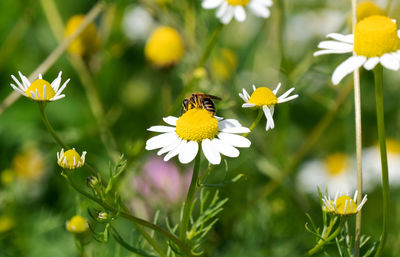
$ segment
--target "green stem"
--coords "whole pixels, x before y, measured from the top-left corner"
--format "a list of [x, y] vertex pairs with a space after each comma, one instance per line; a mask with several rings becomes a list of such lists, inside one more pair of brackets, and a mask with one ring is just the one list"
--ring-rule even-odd
[[89, 199], [103, 207], [105, 209], [113, 213], [118, 213], [120, 217], [128, 220], [137, 225], [141, 225], [148, 228], [154, 230], [170, 239], [173, 242], [180, 247], [181, 250], [185, 252], [187, 256], [193, 256], [190, 249], [180, 240], [174, 235], [165, 229], [147, 221], [133, 216], [127, 212], [119, 210], [100, 200], [94, 197], [90, 194], [83, 190], [74, 183], [72, 181], [69, 173], [66, 172], [66, 177], [67, 181], [71, 186], [71, 187], [84, 196]]
[[45, 112], [46, 103], [41, 101], [38, 102], [38, 103], [41, 116], [45, 126], [50, 133], [58, 144], [63, 148], [68, 149], [68, 148], [58, 136], [53, 128], [49, 122]]
[[150, 257], [157, 257], [144, 251], [142, 249], [136, 248], [130, 245], [130, 244], [123, 240], [123, 238], [121, 237], [116, 229], [112, 228], [112, 235], [117, 242], [123, 247], [131, 252], [141, 256]]
[[383, 68], [379, 63], [374, 70], [375, 81], [376, 95], [377, 126], [378, 130], [378, 137], [380, 145], [381, 166], [382, 170], [382, 178], [383, 200], [383, 218], [382, 233], [380, 243], [376, 253], [375, 252], [375, 257], [381, 256], [386, 241], [387, 235], [389, 215], [389, 208], [390, 194], [389, 190], [388, 167], [387, 158], [386, 141], [384, 121], [383, 91]]
[[250, 132], [244, 134], [242, 135], [245, 137], [247, 137], [249, 133], [257, 126], [263, 116], [263, 110], [264, 109], [260, 108], [258, 114], [256, 118], [249, 128]]
[[185, 242], [186, 240], [186, 234], [189, 222], [190, 215], [190, 211], [192, 206], [193, 199], [197, 189], [197, 179], [198, 181], [200, 163], [201, 149], [199, 149], [199, 151], [195, 159], [192, 178], [190, 185], [185, 203], [181, 222], [180, 229], [179, 237], [181, 241]]
[[[315, 254], [320, 251], [323, 247], [331, 241], [336, 238], [342, 229], [345, 223], [346, 218], [341, 218], [340, 222], [338, 226], [335, 231], [331, 234], [327, 233], [327, 236], [323, 238], [325, 239], [323, 240], [319, 240], [317, 244], [311, 249], [300, 257], [306, 257], [311, 256]], [[334, 223], [336, 223], [336, 219], [332, 225], [332, 222], [331, 222], [330, 226], [332, 226], [331, 229], [332, 229]]]

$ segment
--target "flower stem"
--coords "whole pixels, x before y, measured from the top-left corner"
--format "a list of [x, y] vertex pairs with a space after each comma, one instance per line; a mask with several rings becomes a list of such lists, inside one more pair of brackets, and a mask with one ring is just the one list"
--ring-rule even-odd
[[185, 242], [186, 240], [186, 234], [188, 227], [190, 215], [190, 211], [192, 206], [193, 199], [197, 189], [197, 182], [199, 174], [200, 160], [201, 153], [200, 152], [200, 148], [199, 151], [195, 159], [192, 178], [190, 185], [185, 203], [181, 222], [180, 229], [179, 237], [181, 241]]
[[383, 248], [385, 244], [387, 236], [388, 223], [389, 217], [389, 209], [390, 193], [389, 189], [388, 168], [387, 158], [386, 141], [384, 121], [383, 91], [383, 67], [379, 64], [374, 70], [375, 81], [376, 97], [377, 124], [378, 132], [378, 137], [380, 145], [381, 166], [382, 170], [382, 178], [383, 200], [383, 218], [382, 233], [380, 243], [376, 253], [375, 252], [375, 257], [378, 257], [382, 255]]
[[68, 149], [68, 148], [58, 136], [53, 128], [49, 122], [45, 112], [46, 103], [41, 101], [38, 102], [38, 103], [41, 116], [45, 126], [50, 133], [58, 144], [63, 148]]
[[[327, 234], [328, 235], [324, 236], [324, 240], [319, 240], [317, 244], [311, 249], [300, 257], [306, 257], [311, 256], [315, 254], [321, 250], [324, 246], [334, 239], [335, 239], [342, 229], [344, 225], [346, 220], [345, 218], [341, 218], [340, 222], [338, 226], [335, 231], [331, 234], [327, 233]], [[332, 220], [329, 227], [328, 226], [328, 230], [331, 230], [336, 222], [336, 219]]]
[[249, 128], [250, 132], [244, 134], [243, 133], [243, 137], [247, 137], [249, 133], [257, 126], [263, 116], [263, 112], [262, 108], [260, 108], [257, 116], [253, 123], [251, 124]]

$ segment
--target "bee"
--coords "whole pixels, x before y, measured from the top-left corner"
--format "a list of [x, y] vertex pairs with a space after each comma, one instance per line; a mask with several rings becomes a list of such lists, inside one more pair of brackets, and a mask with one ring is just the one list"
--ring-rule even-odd
[[215, 103], [214, 105], [213, 99], [216, 100], [222, 100], [221, 98], [216, 96], [200, 93], [194, 93], [189, 96], [183, 101], [183, 108], [184, 112], [185, 112], [191, 109], [197, 108], [204, 109], [211, 113], [214, 116], [216, 112]]

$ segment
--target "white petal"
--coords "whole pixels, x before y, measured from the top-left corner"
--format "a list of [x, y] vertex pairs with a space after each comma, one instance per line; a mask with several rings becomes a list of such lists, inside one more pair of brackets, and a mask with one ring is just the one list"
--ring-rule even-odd
[[270, 10], [266, 7], [260, 4], [255, 1], [253, 1], [248, 5], [250, 9], [255, 15], [260, 17], [267, 18], [270, 16]]
[[243, 7], [244, 6], [236, 6], [234, 9], [234, 13], [235, 19], [240, 22], [241, 22], [245, 21], [246, 17], [246, 13]]
[[210, 163], [215, 165], [220, 163], [221, 162], [221, 158], [220, 154], [216, 149], [214, 145], [211, 141], [210, 139], [204, 139], [202, 142], [202, 150], [205, 156]]
[[169, 116], [164, 118], [163, 117], [164, 122], [165, 122], [170, 125], [172, 126], [176, 126], [176, 122], [178, 119], [177, 117]]
[[276, 95], [279, 90], [281, 86], [281, 82], [279, 82], [275, 89], [274, 91], [273, 89], [273, 93]]
[[232, 119], [227, 119], [229, 120], [224, 120], [219, 123], [219, 131], [220, 131], [228, 133], [247, 133], [251, 131], [248, 128], [244, 127], [242, 127], [240, 123], [236, 120]]
[[51, 86], [56, 93], [59, 87], [61, 82], [61, 78], [62, 72], [60, 71], [57, 77], [51, 84]]
[[297, 94], [295, 95], [294, 95], [287, 97], [283, 99], [278, 99], [278, 103], [282, 103], [290, 101], [297, 98], [298, 96], [298, 94]]
[[164, 147], [169, 145], [175, 141], [178, 137], [175, 132], [168, 132], [170, 133], [166, 133], [158, 135], [147, 140], [145, 149], [148, 150], [152, 150]]
[[223, 0], [204, 0], [202, 3], [202, 7], [205, 9], [213, 9], [221, 5]]
[[331, 33], [326, 36], [327, 38], [331, 38], [335, 40], [347, 43], [353, 44], [354, 42], [354, 36], [353, 34], [349, 34], [345, 35], [337, 33]]
[[198, 150], [198, 143], [194, 141], [189, 141], [188, 143], [183, 146], [180, 152], [178, 157], [180, 162], [183, 164], [186, 164], [190, 162], [196, 157]]
[[315, 52], [314, 52], [313, 56], [318, 56], [328, 54], [338, 54], [349, 53], [353, 51], [351, 50], [320, 50]]
[[224, 143], [229, 144], [236, 147], [249, 147], [251, 144], [250, 140], [249, 140], [246, 138], [239, 135], [238, 135], [227, 133], [222, 132], [218, 134], [218, 138], [222, 140]]
[[249, 108], [254, 107], [257, 105], [250, 103], [244, 103], [243, 105], [242, 103], [242, 108]]
[[368, 60], [364, 63], [363, 67], [367, 70], [371, 70], [380, 62], [380, 58], [378, 57], [371, 57], [373, 58], [368, 58]]
[[396, 71], [400, 68], [400, 64], [398, 59], [396, 58], [391, 54], [384, 54], [384, 55], [380, 57], [380, 62], [385, 68]]
[[227, 24], [232, 20], [234, 12], [234, 8], [230, 6], [228, 6], [225, 12], [221, 18], [220, 19], [223, 24]]
[[27, 89], [23, 83], [21, 84], [18, 80], [14, 75], [11, 75], [12, 78], [18, 86], [20, 88], [21, 88], [22, 91], [26, 91]]
[[272, 114], [268, 106], [263, 106], [263, 110], [267, 120], [266, 127], [266, 131], [270, 130], [268, 129], [273, 129], [274, 127], [274, 122]]
[[216, 17], [219, 18], [221, 18], [225, 13], [228, 7], [228, 4], [225, 0], [218, 9], [216, 13]]
[[285, 93], [278, 97], [278, 101], [279, 100], [286, 98], [291, 92], [295, 90], [295, 88], [290, 88], [290, 89], [285, 92]]
[[164, 161], [168, 161], [169, 160], [180, 153], [183, 148], [184, 148], [187, 143], [187, 141], [186, 140], [182, 140], [176, 148], [172, 150], [164, 157]]
[[67, 85], [70, 80], [71, 79], [67, 79], [63, 84], [59, 90], [57, 91], [55, 96], [57, 96], [61, 94]]
[[363, 56], [351, 56], [337, 67], [334, 72], [332, 76], [332, 83], [335, 85], [339, 84], [340, 81], [347, 75], [351, 73], [357, 69], [364, 64], [367, 58]]
[[250, 96], [247, 91], [243, 88], [242, 90], [243, 94], [243, 96], [247, 99], [244, 101], [248, 102], [247, 101], [250, 97]]
[[352, 45], [345, 43], [334, 41], [323, 41], [319, 43], [318, 48], [330, 50], [351, 51], [353, 51], [353, 45]]
[[182, 139], [178, 137], [174, 142], [169, 145], [162, 148], [157, 152], [157, 156], [158, 154], [159, 156], [165, 153], [173, 150], [181, 143]]
[[175, 127], [163, 126], [153, 126], [147, 129], [148, 131], [159, 132], [172, 132], [176, 130], [176, 128]]
[[18, 73], [22, 81], [26, 88], [28, 88], [31, 84], [27, 77], [25, 77], [19, 70]]
[[13, 89], [22, 95], [27, 96], [26, 93], [19, 88], [14, 85], [15, 84], [10, 84]]
[[212, 141], [213, 146], [222, 154], [226, 156], [234, 158], [239, 156], [240, 153], [239, 150], [232, 146], [232, 145], [224, 143], [224, 142], [217, 138], [213, 138]]

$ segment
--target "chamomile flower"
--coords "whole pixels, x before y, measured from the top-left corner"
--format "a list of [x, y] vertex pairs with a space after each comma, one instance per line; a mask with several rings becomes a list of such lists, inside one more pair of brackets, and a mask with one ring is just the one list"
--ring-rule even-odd
[[66, 222], [66, 228], [69, 232], [79, 234], [86, 232], [89, 230], [89, 226], [86, 219], [83, 217], [79, 215], [75, 215], [77, 216], [73, 216], [70, 220]]
[[85, 162], [86, 151], [83, 151], [82, 155], [79, 155], [75, 149], [75, 147], [64, 152], [63, 148], [60, 153], [58, 151], [57, 154], [57, 161], [58, 165], [65, 169], [73, 170], [74, 169], [79, 168], [83, 166]]
[[227, 24], [234, 18], [239, 22], [243, 22], [246, 18], [246, 14], [245, 7], [246, 7], [255, 15], [263, 18], [267, 18], [270, 16], [270, 12], [269, 8], [273, 5], [273, 0], [202, 0], [202, 7], [206, 9], [213, 9], [218, 8], [216, 14], [217, 18], [219, 18], [222, 23]]
[[43, 79], [41, 74], [39, 74], [38, 79], [31, 83], [20, 71], [18, 73], [21, 79], [21, 83], [14, 75], [10, 75], [17, 85], [17, 86], [11, 83], [11, 87], [16, 91], [22, 95], [36, 101], [56, 101], [66, 96], [61, 94], [67, 85], [70, 80], [71, 79], [67, 79], [60, 88], [62, 71], [60, 71], [57, 78], [50, 84], [49, 82]]
[[356, 24], [355, 29], [355, 33], [346, 35], [335, 33], [328, 34], [327, 37], [334, 40], [322, 41], [318, 46], [321, 50], [314, 53], [314, 56], [329, 54], [337, 54], [350, 53], [354, 52], [354, 55], [350, 57], [338, 66], [335, 70], [332, 76], [332, 84], [337, 85], [346, 76], [362, 66], [367, 70], [371, 70], [380, 63], [385, 68], [396, 71], [400, 69], [400, 55], [399, 44], [400, 30], [397, 30], [397, 26], [395, 21], [385, 16], [374, 15], [363, 19]]
[[293, 100], [298, 97], [298, 94], [289, 96], [290, 94], [295, 88], [292, 88], [286, 91], [285, 93], [278, 97], [277, 93], [282, 83], [279, 83], [274, 91], [266, 87], [260, 87], [256, 88], [253, 84], [253, 92], [250, 97], [247, 91], [243, 87], [242, 93], [239, 93], [239, 96], [246, 102], [241, 106], [244, 108], [254, 108], [252, 107], [262, 108], [267, 119], [266, 128], [267, 131], [274, 128], [274, 119], [273, 121], [274, 106], [277, 104], [282, 103]]
[[237, 134], [250, 132], [249, 128], [243, 127], [236, 119], [228, 119], [224, 120], [214, 117], [206, 109], [195, 108], [189, 110], [178, 118], [170, 116], [163, 119], [169, 126], [152, 126], [147, 130], [155, 132], [160, 132], [163, 134], [150, 138], [146, 143], [146, 150], [160, 149], [157, 154], [160, 155], [167, 153], [164, 158], [165, 162], [178, 155], [179, 161], [184, 164], [191, 162], [197, 155], [200, 143], [202, 151], [209, 162], [215, 165], [221, 163], [221, 154], [232, 158], [240, 156], [238, 148], [248, 148], [252, 143], [246, 138]]
[[329, 196], [324, 196], [322, 200], [324, 205], [323, 207], [325, 211], [338, 215], [343, 216], [351, 216], [356, 214], [360, 211], [367, 200], [367, 195], [364, 196], [360, 204], [358, 206], [356, 202], [358, 191], [355, 191], [354, 197], [352, 198], [347, 195], [340, 195], [339, 197], [339, 193], [337, 193], [333, 201]]

